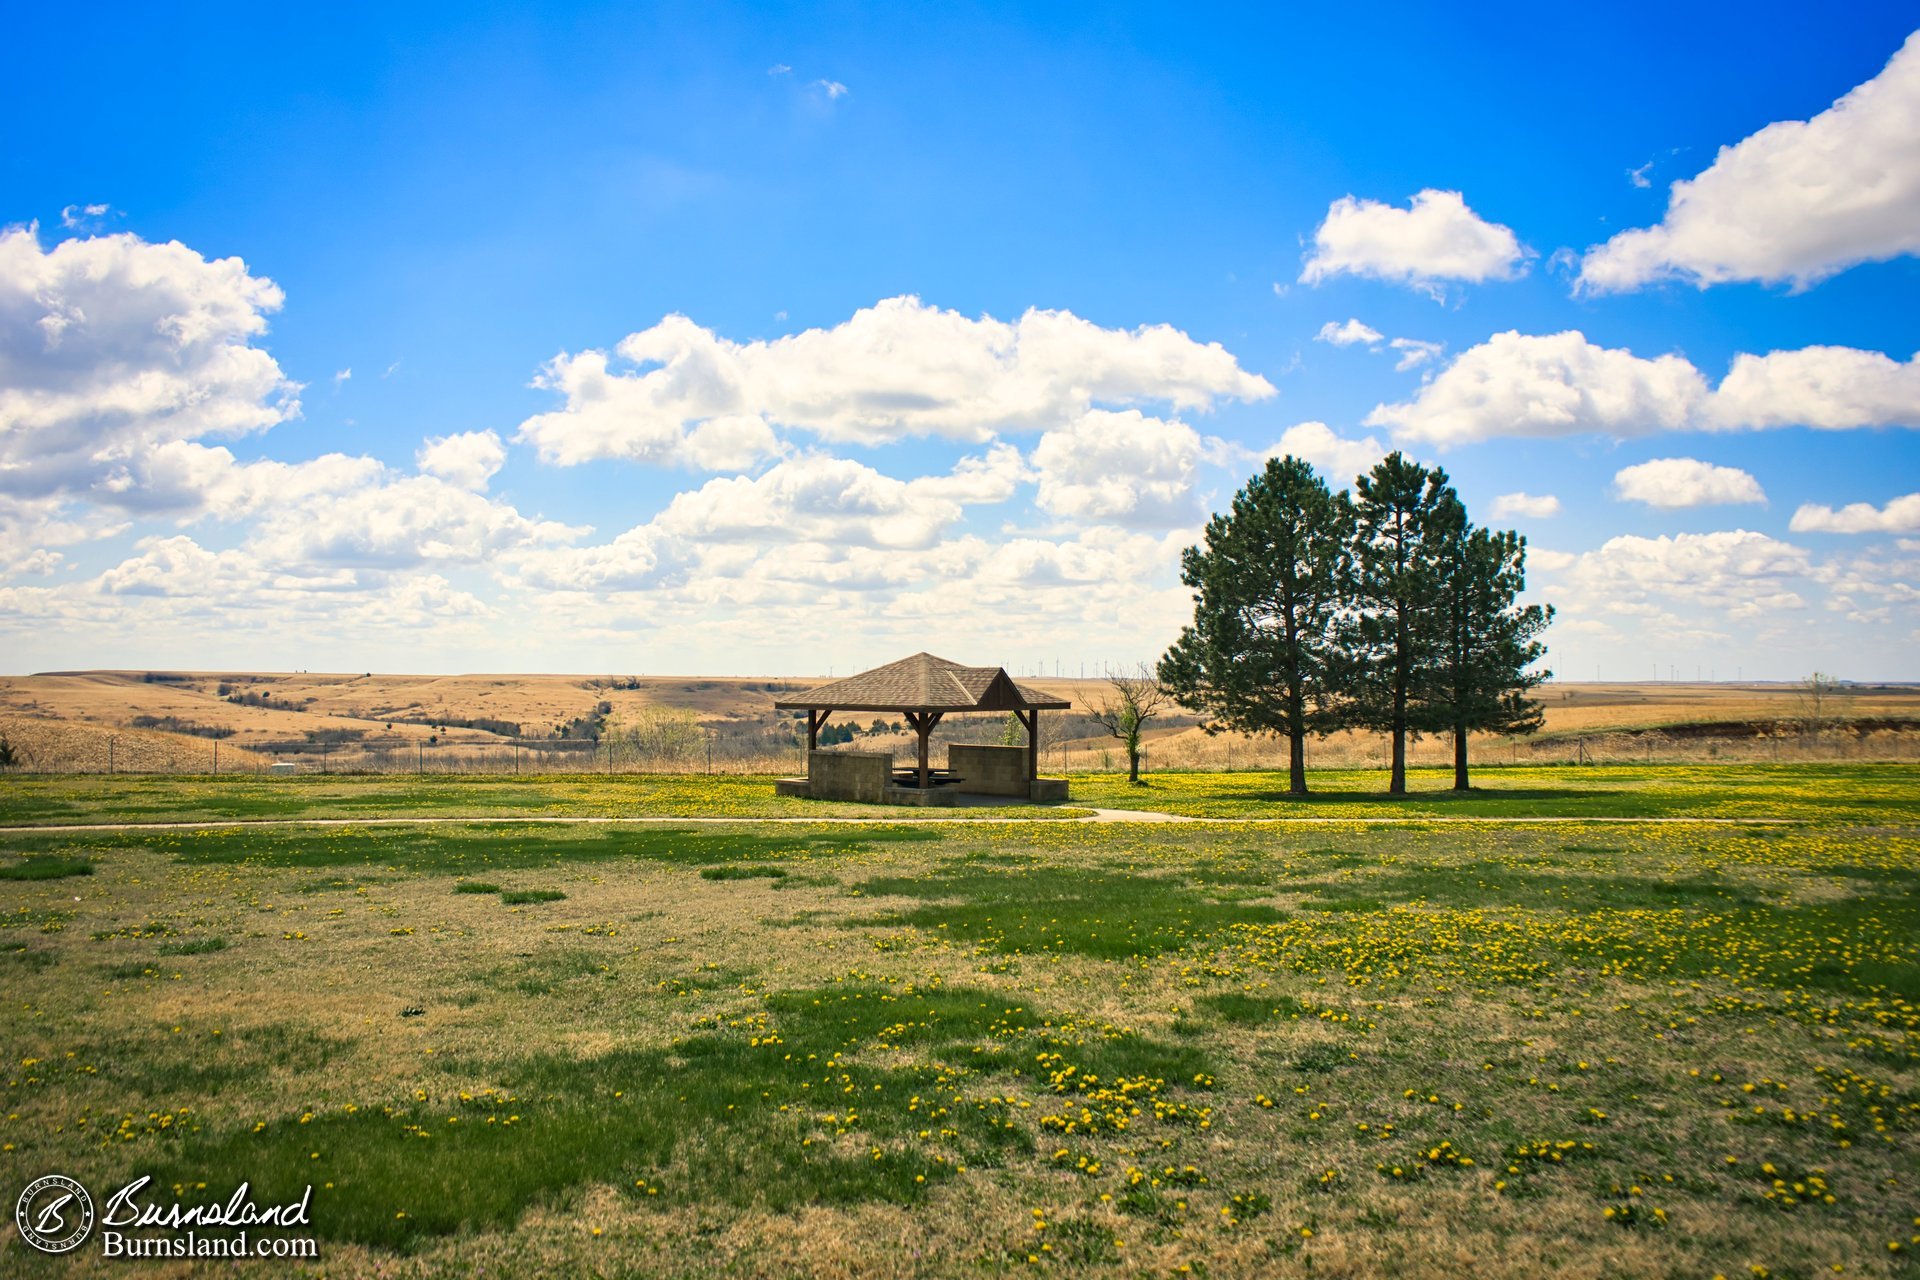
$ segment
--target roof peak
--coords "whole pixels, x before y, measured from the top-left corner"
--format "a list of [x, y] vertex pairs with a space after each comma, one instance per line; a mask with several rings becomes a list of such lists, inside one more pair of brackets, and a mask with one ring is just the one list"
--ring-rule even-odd
[[818, 709], [926, 711], [993, 711], [1067, 708], [1071, 703], [1016, 684], [1001, 666], [969, 666], [924, 651], [815, 688], [798, 697], [778, 700], [774, 705], [781, 709]]

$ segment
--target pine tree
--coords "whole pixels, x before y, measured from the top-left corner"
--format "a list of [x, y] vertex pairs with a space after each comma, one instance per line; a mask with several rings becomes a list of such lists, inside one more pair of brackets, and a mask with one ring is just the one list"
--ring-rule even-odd
[[1345, 493], [1333, 494], [1309, 463], [1291, 456], [1272, 460], [1235, 496], [1230, 513], [1212, 517], [1201, 545], [1182, 552], [1182, 581], [1194, 590], [1195, 618], [1159, 663], [1159, 676], [1174, 697], [1211, 717], [1210, 730], [1282, 734], [1289, 742], [1289, 790], [1292, 795], [1307, 795], [1304, 746], [1307, 735], [1330, 729], [1335, 621], [1340, 604], [1352, 512]]
[[1464, 512], [1444, 470], [1429, 469], [1395, 451], [1356, 481], [1355, 518], [1348, 612], [1340, 628], [1341, 685], [1347, 697], [1342, 713], [1345, 724], [1386, 732], [1391, 739], [1390, 795], [1406, 793], [1406, 743], [1409, 736], [1438, 727], [1421, 695], [1428, 689], [1443, 636], [1438, 609], [1442, 576], [1442, 550], [1451, 531], [1466, 520]]
[[1453, 735], [1455, 791], [1468, 790], [1468, 736], [1473, 731], [1507, 734], [1534, 732], [1542, 722], [1541, 705], [1525, 695], [1552, 674], [1531, 669], [1546, 650], [1536, 638], [1553, 618], [1552, 606], [1519, 606], [1516, 599], [1525, 586], [1525, 539], [1513, 531], [1497, 532], [1470, 526], [1462, 510], [1447, 531], [1441, 550], [1438, 610], [1444, 627], [1425, 700], [1435, 724]]

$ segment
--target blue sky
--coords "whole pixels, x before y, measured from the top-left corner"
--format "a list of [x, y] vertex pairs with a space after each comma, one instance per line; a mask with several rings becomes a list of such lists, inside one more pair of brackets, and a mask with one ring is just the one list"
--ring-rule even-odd
[[0, 58], [0, 91], [17, 129], [0, 165], [0, 623], [11, 671], [100, 665], [795, 673], [855, 667], [919, 648], [1027, 669], [1152, 658], [1183, 620], [1177, 551], [1273, 448], [1303, 451], [1343, 485], [1368, 457], [1395, 446], [1447, 467], [1478, 517], [1530, 536], [1535, 593], [1559, 606], [1551, 664], [1569, 679], [1684, 673], [1920, 678], [1920, 427], [1920, 107], [1912, 6], [1629, 7], [1564, 15], [1480, 5], [1468, 22], [1420, 5], [1336, 11], [946, 6], [490, 8], [330, 8], [264, 18], [248, 7], [19, 12]]

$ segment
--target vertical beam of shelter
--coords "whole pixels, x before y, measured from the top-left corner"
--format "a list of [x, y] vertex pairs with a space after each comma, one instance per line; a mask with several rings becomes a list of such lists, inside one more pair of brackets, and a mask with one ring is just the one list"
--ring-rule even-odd
[[929, 737], [931, 732], [943, 717], [944, 712], [930, 711], [917, 713], [909, 711], [905, 713], [908, 722], [917, 732], [917, 785], [924, 790], [930, 786]]
[[1033, 708], [1020, 717], [1028, 730], [1027, 774], [1030, 783], [1037, 778], [1039, 736], [1038, 731], [1038, 722], [1039, 708]]
[[908, 712], [908, 719], [917, 734], [917, 784], [922, 790], [929, 786], [929, 736], [931, 729], [931, 719], [930, 714]]
[[1037, 706], [1027, 714], [1033, 717], [1033, 721], [1027, 725], [1027, 779], [1029, 783], [1041, 775], [1041, 708]]
[[830, 709], [824, 709], [818, 711], [808, 710], [808, 751], [817, 749], [819, 731], [826, 723], [831, 713]]

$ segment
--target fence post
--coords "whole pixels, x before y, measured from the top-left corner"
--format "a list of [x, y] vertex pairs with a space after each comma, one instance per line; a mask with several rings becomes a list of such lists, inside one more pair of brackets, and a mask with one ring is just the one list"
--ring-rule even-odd
[[114, 755], [116, 739], [110, 735], [109, 740], [109, 765], [108, 772], [111, 776], [115, 771], [115, 766]]

